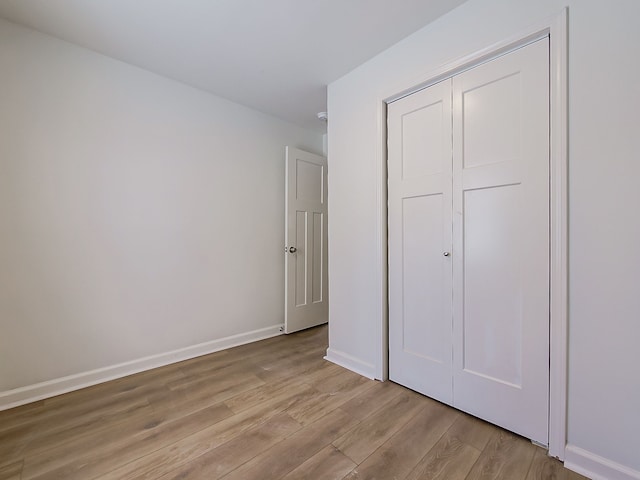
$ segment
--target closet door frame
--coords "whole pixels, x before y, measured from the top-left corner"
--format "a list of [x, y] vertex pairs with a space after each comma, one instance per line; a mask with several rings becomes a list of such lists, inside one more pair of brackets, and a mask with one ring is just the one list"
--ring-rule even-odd
[[388, 380], [388, 256], [387, 243], [388, 239], [387, 182], [387, 103], [391, 102], [540, 39], [549, 37], [550, 43], [550, 251], [550, 374], [549, 397], [549, 455], [564, 460], [566, 441], [567, 396], [568, 266], [568, 75], [568, 13], [566, 7], [556, 16], [538, 23], [510, 38], [453, 61], [436, 71], [425, 73], [422, 81], [400, 84], [378, 98], [378, 140], [376, 148], [378, 229], [379, 286], [382, 300], [379, 306], [378, 347], [376, 366], [376, 378]]

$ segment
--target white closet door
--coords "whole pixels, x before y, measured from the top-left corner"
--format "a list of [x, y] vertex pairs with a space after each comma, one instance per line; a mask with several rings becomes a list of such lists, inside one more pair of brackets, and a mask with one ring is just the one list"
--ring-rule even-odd
[[463, 73], [453, 78], [454, 134], [454, 289], [453, 349], [454, 353], [454, 406], [546, 445], [548, 437], [549, 327], [549, 95], [548, 40], [544, 39]]
[[391, 380], [446, 403], [452, 403], [452, 340], [451, 335], [452, 299], [451, 295], [452, 273], [451, 257], [443, 255], [451, 250], [452, 196], [451, 80], [447, 80], [390, 104], [388, 108], [388, 132], [389, 164], [388, 170], [389, 226], [389, 375]]

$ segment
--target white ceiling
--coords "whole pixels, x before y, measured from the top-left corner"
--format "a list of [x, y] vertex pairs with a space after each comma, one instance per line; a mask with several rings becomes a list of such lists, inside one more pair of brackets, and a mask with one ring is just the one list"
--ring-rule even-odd
[[32, 28], [215, 94], [313, 130], [323, 131], [325, 127], [316, 117], [316, 113], [326, 109], [326, 85], [466, 0], [0, 0], [0, 17]]

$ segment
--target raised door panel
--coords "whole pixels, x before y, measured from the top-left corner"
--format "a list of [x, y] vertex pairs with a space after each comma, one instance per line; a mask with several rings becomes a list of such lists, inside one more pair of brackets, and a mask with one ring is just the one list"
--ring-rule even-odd
[[448, 363], [449, 347], [441, 341], [448, 336], [446, 321], [442, 320], [446, 314], [442, 300], [447, 294], [443, 282], [433, 280], [444, 278], [445, 265], [442, 256], [443, 196], [442, 194], [403, 198], [402, 219], [402, 264], [404, 288], [402, 302], [403, 309], [402, 320], [402, 348], [405, 353], [421, 357], [426, 360], [443, 364]]
[[463, 153], [464, 169], [510, 161], [519, 158], [521, 122], [521, 105], [519, 101], [521, 94], [521, 72], [512, 72], [502, 77], [488, 77], [486, 83], [477, 85], [464, 92], [461, 99], [463, 112], [462, 125], [464, 134]]
[[504, 383], [520, 387], [522, 376], [522, 325], [523, 317], [522, 304], [521, 237], [525, 232], [523, 218], [519, 215], [523, 204], [520, 185], [509, 185], [487, 189], [466, 191], [463, 199], [464, 219], [464, 248], [463, 252], [464, 274], [464, 316], [462, 338], [463, 370]]

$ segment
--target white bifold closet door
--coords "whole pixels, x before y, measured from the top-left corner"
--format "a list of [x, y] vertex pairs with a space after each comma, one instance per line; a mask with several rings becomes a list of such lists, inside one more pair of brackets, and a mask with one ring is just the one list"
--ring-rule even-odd
[[451, 80], [447, 80], [388, 105], [388, 122], [389, 276], [389, 379], [450, 405], [453, 401], [452, 372], [452, 276], [451, 257], [443, 256], [452, 249], [452, 121]]
[[389, 104], [388, 110], [389, 191], [389, 379], [546, 445], [548, 439], [549, 319], [549, 86], [548, 39], [543, 39]]

